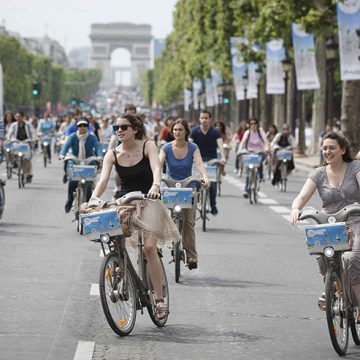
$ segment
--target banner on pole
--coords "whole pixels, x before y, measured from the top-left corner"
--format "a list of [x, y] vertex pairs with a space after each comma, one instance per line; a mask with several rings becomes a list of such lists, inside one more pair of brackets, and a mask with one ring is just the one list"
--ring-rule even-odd
[[211, 77], [213, 89], [214, 102], [215, 104], [219, 104], [220, 102], [219, 95], [218, 86], [222, 84], [222, 78], [221, 74], [212, 68], [211, 69]]
[[303, 31], [301, 25], [293, 23], [292, 26], [292, 34], [294, 50], [295, 64], [297, 86], [297, 90], [319, 89], [320, 85], [316, 67], [315, 53], [314, 38], [314, 34], [309, 34]]
[[282, 61], [285, 58], [285, 50], [282, 39], [274, 39], [266, 44], [266, 94], [285, 94], [284, 73]]
[[215, 102], [214, 89], [212, 79], [208, 78], [206, 78], [205, 81], [205, 87], [206, 101], [206, 105], [207, 107], [211, 107], [215, 106]]
[[199, 110], [199, 100], [200, 100], [199, 96], [202, 92], [203, 88], [202, 87], [202, 83], [201, 79], [197, 78], [194, 78], [192, 83], [193, 89], [193, 106], [195, 110]]
[[360, 28], [360, 0], [346, 0], [342, 3], [338, 2], [337, 5], [338, 32], [339, 36], [340, 69], [341, 81], [354, 80], [360, 80], [360, 39], [358, 36], [356, 31]]
[[[259, 66], [258, 64], [254, 62], [249, 62], [248, 64], [247, 62], [248, 72], [248, 85], [247, 98], [250, 99], [257, 99], [258, 95], [258, 81], [259, 81], [256, 70], [260, 67]], [[256, 51], [257, 53], [260, 49], [260, 47], [258, 44], [254, 44], [253, 46], [252, 44], [252, 50]]]
[[184, 111], [186, 111], [186, 112], [190, 110], [190, 106], [192, 99], [192, 91], [185, 88], [184, 91]]
[[240, 45], [246, 43], [245, 39], [238, 37], [231, 37], [230, 40], [231, 55], [232, 63], [232, 71], [235, 90], [237, 100], [244, 100], [245, 95], [244, 92], [244, 85], [243, 76], [246, 74], [247, 64], [243, 62], [243, 58], [238, 47]]

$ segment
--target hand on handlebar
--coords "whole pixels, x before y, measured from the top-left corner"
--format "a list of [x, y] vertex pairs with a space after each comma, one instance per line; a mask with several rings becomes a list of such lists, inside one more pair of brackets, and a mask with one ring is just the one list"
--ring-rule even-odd
[[205, 188], [209, 188], [211, 184], [210, 180], [206, 177], [206, 178], [201, 179], [201, 181], [203, 184]]
[[300, 214], [300, 210], [296, 208], [293, 208], [291, 211], [290, 217], [292, 224], [295, 224], [299, 219]]
[[149, 191], [148, 192], [146, 196], [148, 198], [152, 199], [156, 199], [160, 197], [160, 193], [159, 192], [160, 188], [157, 184], [153, 184]]
[[226, 158], [221, 158], [220, 161], [222, 165], [226, 165], [227, 162]]

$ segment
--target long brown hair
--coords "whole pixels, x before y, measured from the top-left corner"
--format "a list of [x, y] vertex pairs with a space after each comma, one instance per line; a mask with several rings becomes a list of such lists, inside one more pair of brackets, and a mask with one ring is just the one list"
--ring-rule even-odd
[[190, 134], [190, 129], [188, 123], [185, 119], [181, 118], [177, 118], [179, 119], [175, 120], [171, 128], [170, 132], [174, 137], [173, 130], [175, 125], [180, 124], [184, 127], [185, 131], [185, 141], [188, 141], [188, 138]]
[[124, 114], [119, 118], [128, 120], [132, 126], [134, 130], [138, 130], [137, 131], [135, 135], [135, 139], [140, 140], [144, 139], [145, 135], [145, 129], [143, 124], [139, 117], [131, 114]]

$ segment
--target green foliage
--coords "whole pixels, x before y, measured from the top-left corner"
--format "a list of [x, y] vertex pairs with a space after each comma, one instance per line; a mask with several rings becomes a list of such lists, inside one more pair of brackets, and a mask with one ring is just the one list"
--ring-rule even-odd
[[[173, 19], [173, 31], [167, 38], [165, 50], [155, 64], [154, 73], [154, 96], [156, 100], [164, 105], [182, 99], [183, 87], [191, 88], [192, 78], [197, 77], [203, 79], [209, 76], [211, 66], [221, 73], [225, 82], [231, 82], [232, 78], [231, 70], [230, 41], [230, 36], [239, 36], [248, 39], [248, 45], [241, 48], [245, 61], [264, 62], [265, 54], [264, 50], [266, 42], [278, 38], [282, 38], [291, 58], [292, 50], [291, 24], [295, 22], [303, 25], [306, 31], [321, 35], [328, 36], [336, 31], [336, 2], [332, 0], [190, 0], [179, 0], [176, 6]], [[259, 43], [262, 49], [258, 52], [254, 52], [250, 47], [255, 43]]]
[[45, 56], [31, 54], [24, 48], [16, 38], [8, 36], [0, 35], [0, 63], [2, 64], [4, 75], [4, 97], [5, 105], [10, 104], [13, 106], [33, 106], [32, 86], [33, 82], [41, 83], [41, 103], [44, 104], [49, 101], [54, 104], [60, 102], [67, 103], [70, 98], [75, 95], [84, 98], [90, 95], [97, 88], [101, 78], [101, 71], [94, 69], [69, 70], [57, 65], [52, 64], [51, 59]]

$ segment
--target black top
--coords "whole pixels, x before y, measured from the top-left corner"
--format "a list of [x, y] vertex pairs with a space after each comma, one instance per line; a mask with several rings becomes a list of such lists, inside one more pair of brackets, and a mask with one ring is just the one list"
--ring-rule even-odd
[[147, 194], [151, 187], [153, 183], [153, 175], [149, 159], [145, 156], [144, 151], [146, 142], [145, 140], [143, 148], [143, 158], [138, 163], [133, 166], [127, 166], [129, 167], [119, 165], [116, 156], [115, 149], [113, 151], [115, 158], [115, 169], [121, 180], [121, 189], [120, 196], [122, 196], [129, 192], [134, 191], [140, 191], [144, 194]]
[[279, 140], [278, 145], [283, 148], [283, 147], [287, 147], [290, 146], [289, 139], [288, 141], [288, 136], [284, 136], [282, 134]]
[[17, 139], [17, 140], [22, 141], [26, 140], [28, 138], [27, 135], [26, 131], [25, 124], [21, 127], [22, 126], [18, 126]]
[[193, 140], [193, 141], [199, 148], [201, 155], [203, 161], [208, 161], [212, 159], [217, 159], [217, 139], [222, 138], [220, 133], [215, 127], [210, 127], [206, 134], [203, 133], [199, 125], [191, 130], [190, 136]]

